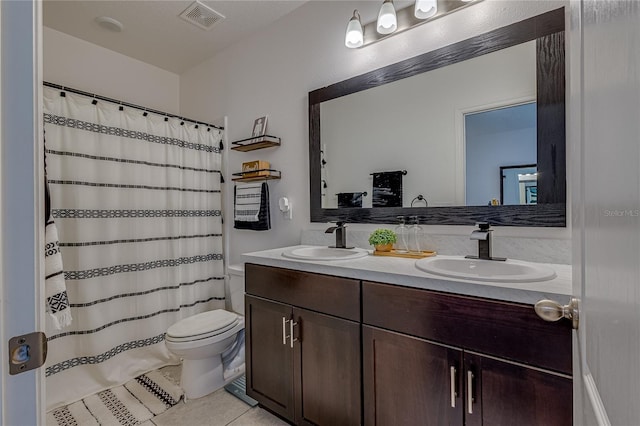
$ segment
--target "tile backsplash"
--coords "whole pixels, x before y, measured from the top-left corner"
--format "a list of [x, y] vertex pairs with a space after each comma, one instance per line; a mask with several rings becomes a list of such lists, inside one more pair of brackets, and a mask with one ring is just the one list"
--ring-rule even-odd
[[[571, 264], [571, 239], [500, 236], [494, 235], [492, 240], [493, 246], [493, 255], [515, 259], [536, 262], [562, 264]], [[425, 250], [433, 250], [444, 255], [458, 255], [477, 254], [478, 248], [478, 241], [473, 241], [466, 235], [430, 234], [426, 233], [422, 241]], [[335, 234], [326, 234], [323, 230], [303, 230], [301, 238], [301, 245], [335, 245]], [[368, 242], [370, 231], [366, 231], [349, 229], [347, 236], [347, 245], [368, 249], [372, 249]]]

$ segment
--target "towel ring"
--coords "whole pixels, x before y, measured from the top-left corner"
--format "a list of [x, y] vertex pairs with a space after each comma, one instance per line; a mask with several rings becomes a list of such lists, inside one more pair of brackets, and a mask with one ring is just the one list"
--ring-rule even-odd
[[414, 207], [414, 203], [417, 201], [424, 201], [425, 205], [425, 207], [428, 207], [428, 202], [426, 198], [421, 194], [420, 194], [414, 198], [411, 203], [411, 207]]

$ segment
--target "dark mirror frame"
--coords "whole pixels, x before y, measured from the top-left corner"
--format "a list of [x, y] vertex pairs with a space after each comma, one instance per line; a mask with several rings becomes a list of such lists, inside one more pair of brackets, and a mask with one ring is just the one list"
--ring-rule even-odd
[[[309, 150], [310, 172], [310, 210], [311, 222], [324, 222], [341, 220], [352, 223], [397, 223], [397, 216], [418, 216], [421, 224], [460, 225], [473, 225], [477, 222], [488, 222], [494, 226], [566, 227], [566, 147], [565, 124], [565, 27], [564, 7], [403, 61], [309, 92]], [[537, 63], [537, 151], [538, 177], [538, 205], [487, 206], [355, 208], [322, 208], [320, 154], [321, 139], [320, 130], [320, 104], [326, 101], [368, 89], [526, 42], [536, 39]]]

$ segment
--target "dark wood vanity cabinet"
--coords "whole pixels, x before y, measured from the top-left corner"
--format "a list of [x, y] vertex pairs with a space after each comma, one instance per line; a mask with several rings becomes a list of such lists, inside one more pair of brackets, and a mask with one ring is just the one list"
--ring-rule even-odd
[[571, 328], [567, 323], [546, 323], [539, 319], [530, 306], [441, 293], [376, 283], [363, 282], [363, 355], [364, 425], [402, 424], [407, 425], [572, 425]]
[[474, 426], [485, 425], [542, 425], [546, 426], [561, 425], [572, 425], [572, 379], [552, 372], [515, 364], [475, 354], [465, 352], [464, 357], [465, 386], [473, 401], [469, 407], [469, 394], [465, 405], [465, 424]]
[[245, 298], [246, 336], [247, 394], [275, 413], [297, 425], [356, 425], [361, 424], [360, 285], [359, 281], [283, 269], [247, 264], [245, 269], [247, 294]]
[[283, 329], [279, 326], [283, 318], [292, 318], [291, 306], [250, 296], [246, 296], [245, 300], [246, 360], [247, 394], [258, 401], [264, 406], [283, 417], [293, 420], [294, 412], [293, 369], [293, 352], [289, 346], [283, 343]]
[[364, 400], [364, 424], [369, 425], [438, 426], [463, 424], [461, 371], [463, 358], [462, 350], [448, 347], [413, 337], [364, 325], [363, 330], [363, 378]]
[[292, 423], [302, 425], [477, 425], [572, 425], [571, 328], [569, 322], [547, 323], [537, 317], [532, 306], [297, 271], [246, 263], [246, 334], [247, 394]]
[[541, 370], [478, 355], [418, 338], [363, 325], [363, 336], [364, 425], [414, 425], [418, 426], [465, 425], [534, 425], [547, 426], [572, 424], [572, 379]]

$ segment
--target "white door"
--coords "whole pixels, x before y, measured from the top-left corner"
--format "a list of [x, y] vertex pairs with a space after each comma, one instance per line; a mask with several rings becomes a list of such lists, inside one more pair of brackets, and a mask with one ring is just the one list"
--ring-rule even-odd
[[640, 1], [616, 1], [586, 0], [571, 2], [569, 41], [570, 69], [570, 104], [569, 127], [574, 257], [574, 294], [581, 299], [581, 316], [580, 327], [574, 341], [574, 393], [575, 401], [574, 420], [576, 425], [640, 425]]
[[15, 375], [9, 375], [9, 355], [6, 342], [12, 337], [43, 330], [43, 309], [41, 259], [43, 236], [43, 208], [41, 200], [43, 184], [41, 138], [41, 115], [39, 108], [41, 87], [39, 65], [41, 56], [40, 51], [41, 16], [39, 2], [23, 1], [0, 1], [0, 63], [1, 67], [0, 106], [1, 149], [0, 154], [0, 211], [1, 231], [0, 262], [0, 349], [1, 358], [0, 425], [30, 425], [43, 424], [44, 394], [44, 374], [42, 368]]

